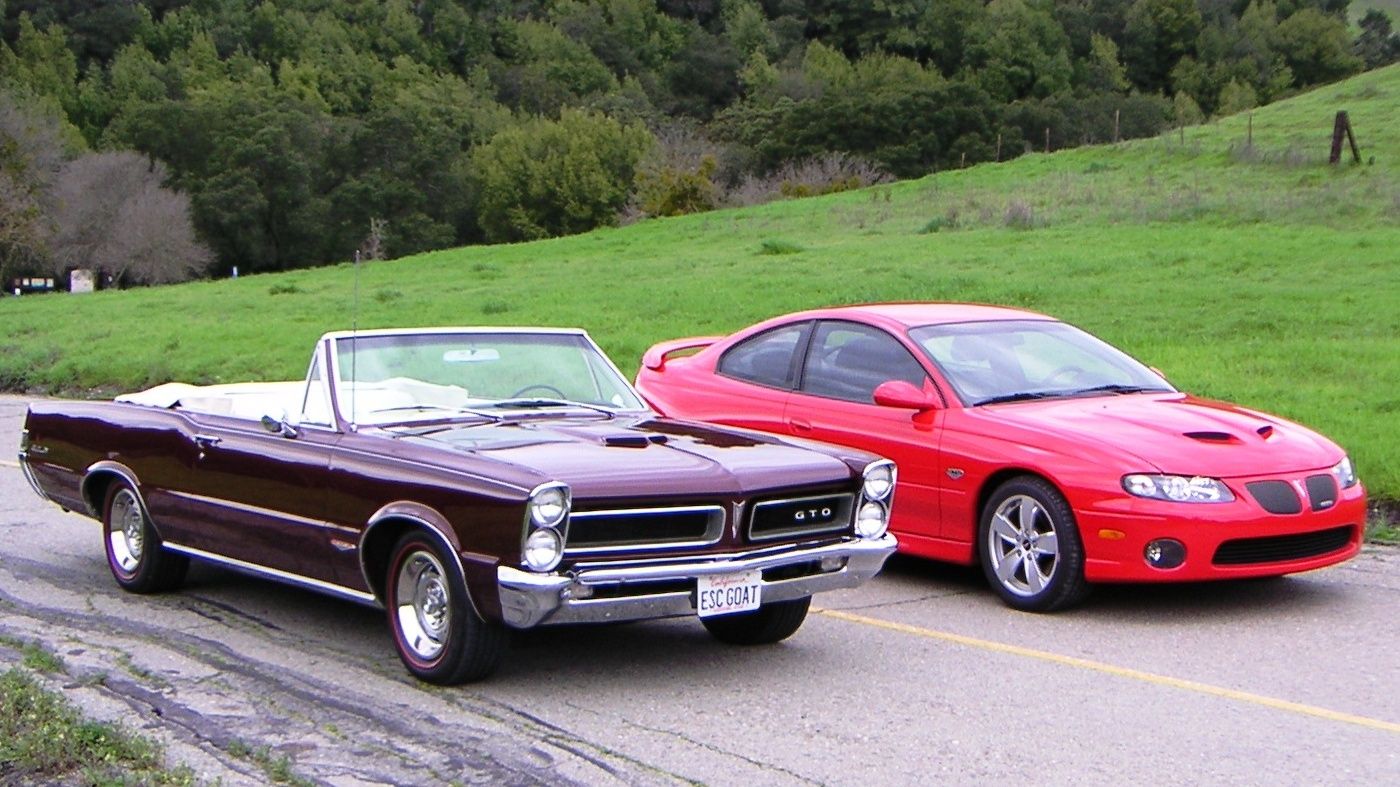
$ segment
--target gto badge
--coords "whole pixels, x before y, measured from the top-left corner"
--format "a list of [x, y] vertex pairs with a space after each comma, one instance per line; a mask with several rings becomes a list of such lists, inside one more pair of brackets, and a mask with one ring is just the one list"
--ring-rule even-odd
[[832, 508], [828, 507], [823, 507], [819, 508], [797, 510], [794, 515], [794, 520], [800, 523], [808, 521], [825, 521], [831, 519], [833, 512]]
[[964, 470], [957, 468], [947, 468], [946, 473], [950, 479], [957, 480], [964, 476]]

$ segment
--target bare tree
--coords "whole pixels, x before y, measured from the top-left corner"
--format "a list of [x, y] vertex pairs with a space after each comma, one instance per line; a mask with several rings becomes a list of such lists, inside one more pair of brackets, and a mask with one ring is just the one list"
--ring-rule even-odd
[[213, 255], [195, 236], [188, 196], [164, 187], [165, 166], [131, 151], [88, 154], [67, 163], [60, 170], [48, 197], [55, 230], [51, 244], [57, 272], [77, 268], [102, 270], [116, 282], [143, 284], [165, 284], [195, 278], [206, 273]]

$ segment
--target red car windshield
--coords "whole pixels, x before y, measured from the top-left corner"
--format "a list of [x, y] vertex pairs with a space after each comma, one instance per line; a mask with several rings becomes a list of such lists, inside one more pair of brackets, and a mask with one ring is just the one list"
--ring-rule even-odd
[[922, 326], [911, 330], [909, 335], [937, 366], [965, 404], [972, 405], [1083, 395], [1175, 391], [1162, 377], [1118, 349], [1071, 325], [1050, 320], [1004, 320]]

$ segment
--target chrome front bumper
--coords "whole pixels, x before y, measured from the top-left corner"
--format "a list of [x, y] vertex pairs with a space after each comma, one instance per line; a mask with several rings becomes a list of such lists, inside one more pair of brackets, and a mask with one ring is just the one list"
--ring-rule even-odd
[[41, 486], [30, 465], [28, 451], [20, 451], [18, 455], [18, 462], [23, 476], [38, 496], [46, 501], [50, 500], [49, 496], [45, 493]]
[[[521, 629], [550, 624], [623, 621], [695, 615], [695, 578], [756, 570], [781, 569], [805, 564], [838, 563], [840, 567], [789, 578], [762, 579], [763, 602], [792, 600], [828, 590], [856, 587], [876, 575], [896, 548], [896, 539], [889, 534], [874, 540], [854, 539], [821, 546], [768, 548], [739, 554], [665, 562], [660, 560], [581, 564], [564, 574], [535, 574], [506, 566], [498, 566], [498, 586], [503, 620], [509, 626]], [[677, 589], [676, 584], [689, 581], [689, 590]]]

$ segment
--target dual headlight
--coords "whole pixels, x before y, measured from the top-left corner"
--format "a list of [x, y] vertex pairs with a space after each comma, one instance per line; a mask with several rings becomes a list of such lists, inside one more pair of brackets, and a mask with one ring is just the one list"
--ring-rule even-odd
[[1236, 499], [1228, 487], [1219, 479], [1201, 476], [1189, 476], [1158, 474], [1131, 474], [1122, 478], [1122, 486], [1129, 493], [1138, 497], [1176, 502], [1197, 503], [1227, 503]]
[[889, 523], [891, 502], [896, 480], [896, 468], [892, 461], [882, 460], [870, 464], [864, 470], [864, 478], [862, 486], [862, 499], [857, 510], [854, 527], [857, 535], [863, 538], [871, 539], [878, 538], [886, 533]]
[[565, 527], [571, 504], [569, 488], [560, 482], [538, 486], [531, 492], [527, 507], [525, 533], [522, 549], [522, 559], [525, 566], [533, 571], [546, 572], [556, 567], [562, 559], [565, 540]]

